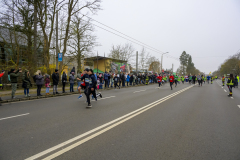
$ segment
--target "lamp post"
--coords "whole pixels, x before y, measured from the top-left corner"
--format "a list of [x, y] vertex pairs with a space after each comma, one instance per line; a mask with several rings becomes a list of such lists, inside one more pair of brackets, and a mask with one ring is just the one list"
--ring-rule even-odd
[[170, 52], [165, 52], [167, 53], [163, 53], [161, 57], [161, 73], [162, 71], [162, 67], [163, 59], [163, 55], [168, 53]]

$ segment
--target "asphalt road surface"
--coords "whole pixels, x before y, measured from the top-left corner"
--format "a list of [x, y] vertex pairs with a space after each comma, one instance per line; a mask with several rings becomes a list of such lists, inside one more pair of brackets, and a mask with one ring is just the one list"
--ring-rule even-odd
[[214, 81], [213, 84], [203, 84], [202, 88], [197, 85], [181, 84], [171, 90], [168, 83], [159, 89], [155, 85], [127, 88], [115, 90], [102, 91], [103, 98], [91, 102], [93, 107], [90, 109], [86, 109], [86, 98], [77, 99], [78, 95], [73, 95], [6, 104], [0, 107], [0, 160], [45, 159], [70, 160], [157, 160], [240, 160], [240, 89], [236, 88], [233, 91], [233, 98], [227, 97], [228, 91], [227, 87], [222, 87], [220, 81]]

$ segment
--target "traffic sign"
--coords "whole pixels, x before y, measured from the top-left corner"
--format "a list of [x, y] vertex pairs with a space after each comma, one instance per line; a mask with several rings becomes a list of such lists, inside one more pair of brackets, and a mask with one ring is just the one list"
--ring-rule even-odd
[[61, 62], [62, 62], [62, 53], [58, 53], [58, 61]]

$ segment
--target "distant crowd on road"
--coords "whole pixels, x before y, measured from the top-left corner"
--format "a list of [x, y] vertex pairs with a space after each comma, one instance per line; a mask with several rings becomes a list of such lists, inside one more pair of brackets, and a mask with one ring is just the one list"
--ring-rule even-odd
[[[163, 83], [169, 82], [172, 90], [173, 83], [176, 87], [181, 81], [182, 83], [186, 82], [192, 84], [198, 83], [200, 87], [205, 82], [209, 83], [213, 83], [213, 80], [219, 78], [216, 76], [206, 76], [198, 74], [199, 75], [186, 75], [186, 76], [174, 74], [151, 74], [147, 73], [137, 74], [129, 74], [122, 72], [118, 74], [110, 72], [103, 73], [91, 73], [94, 75], [96, 82], [96, 89], [111, 88], [117, 88], [142, 84], [147, 85], [153, 83], [158, 83], [158, 88], [165, 84]], [[24, 93], [25, 97], [30, 97], [29, 90], [32, 86], [32, 78], [37, 87], [37, 96], [42, 96], [41, 91], [43, 84], [46, 88], [46, 95], [50, 95], [50, 88], [53, 87], [53, 94], [59, 94], [58, 89], [59, 81], [61, 80], [62, 88], [62, 93], [66, 93], [65, 92], [66, 83], [69, 82], [70, 86], [70, 92], [74, 92], [74, 84], [77, 83], [77, 89], [80, 94], [81, 99], [81, 89], [85, 89], [86, 84], [85, 83], [85, 79], [84, 75], [87, 74], [85, 69], [82, 74], [82, 72], [75, 72], [74, 66], [71, 71], [69, 77], [64, 71], [62, 74], [61, 79], [58, 70], [59, 69], [55, 69], [55, 72], [51, 75], [43, 75], [39, 69], [32, 77], [29, 72], [26, 68], [23, 72], [21, 68], [17, 69], [11, 69], [8, 73], [8, 79], [11, 83], [12, 91], [12, 99], [16, 98], [15, 93], [17, 89], [18, 78], [22, 73], [22, 88], [24, 89]], [[232, 80], [231, 82], [227, 82], [227, 85], [232, 87], [229, 87], [231, 91], [229, 95], [232, 95], [232, 88], [233, 87], [238, 86], [239, 78], [237, 74], [234, 79], [229, 76], [227, 81]], [[0, 75], [0, 87], [4, 87], [1, 82], [1, 77], [5, 74], [4, 70]], [[225, 81], [225, 78], [223, 75], [222, 79], [223, 85]], [[1, 102], [1, 96], [0, 99]]]

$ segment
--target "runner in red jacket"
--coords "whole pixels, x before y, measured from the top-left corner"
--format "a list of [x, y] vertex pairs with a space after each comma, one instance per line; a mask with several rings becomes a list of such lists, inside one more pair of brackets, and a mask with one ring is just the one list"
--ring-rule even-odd
[[[2, 71], [2, 73], [0, 74], [0, 78], [5, 74], [5, 71]], [[1, 97], [0, 97], [0, 106], [2, 106], [1, 101], [2, 101]], [[1, 79], [0, 79], [0, 84], [2, 88], [2, 83], [1, 83]], [[1, 96], [1, 95], [0, 95]]]
[[171, 74], [170, 73], [169, 80], [171, 89], [172, 91], [172, 86], [174, 83], [174, 76]]
[[158, 89], [159, 88], [160, 88], [162, 81], [162, 77], [159, 73], [159, 76], [157, 77], [159, 85]]

